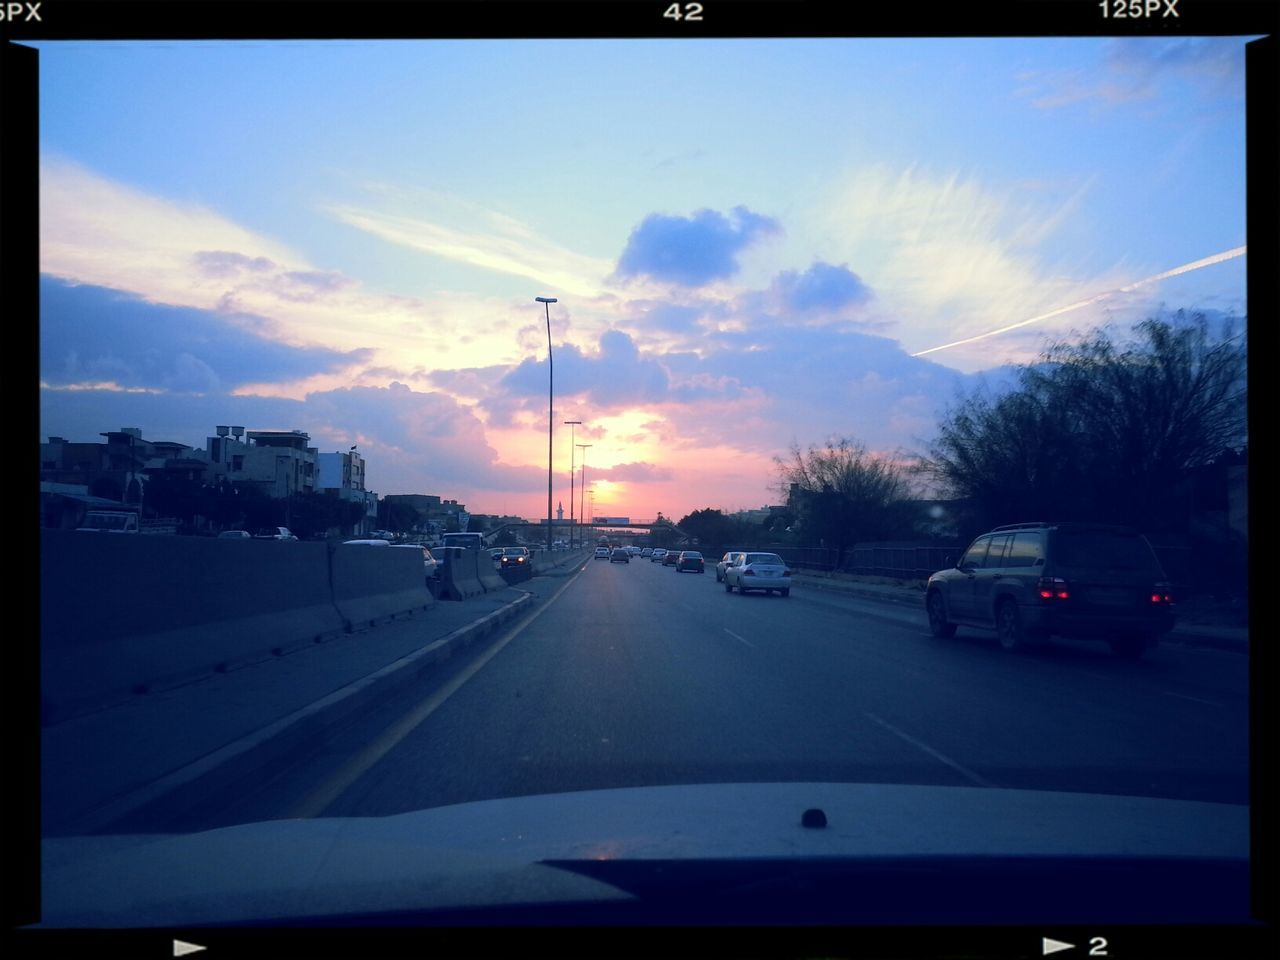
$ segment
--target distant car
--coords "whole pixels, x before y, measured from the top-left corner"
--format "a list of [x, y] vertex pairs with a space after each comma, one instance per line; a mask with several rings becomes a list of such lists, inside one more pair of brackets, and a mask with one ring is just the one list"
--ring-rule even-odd
[[271, 527], [260, 530], [254, 536], [255, 539], [269, 539], [281, 541], [296, 541], [299, 539], [286, 527], [279, 526], [275, 527]]
[[1036, 522], [1001, 526], [976, 538], [953, 568], [936, 572], [927, 581], [925, 603], [931, 630], [936, 637], [953, 637], [958, 625], [994, 629], [1002, 647], [1013, 652], [1054, 635], [1107, 642], [1119, 657], [1137, 658], [1174, 626], [1174, 600], [1171, 586], [1149, 542], [1134, 528], [1097, 524]]
[[424, 571], [426, 579], [430, 580], [439, 576], [439, 562], [434, 557], [429, 548], [421, 544], [390, 544], [391, 548], [421, 550], [424, 561]]
[[643, 547], [639, 555], [643, 558], [647, 558], [651, 557], [654, 548], [647, 547]]
[[661, 563], [667, 552], [664, 548], [655, 548], [651, 554], [650, 557], [651, 562], [656, 562]]
[[691, 570], [701, 574], [705, 572], [704, 559], [699, 551], [682, 551], [678, 556], [675, 566], [677, 572], [682, 572], [685, 570]]
[[343, 545], [374, 546], [391, 546], [390, 541], [378, 538], [365, 538], [361, 539], [355, 539], [343, 541]]
[[725, 568], [724, 581], [726, 592], [732, 592], [735, 585], [744, 596], [749, 590], [758, 590], [767, 594], [776, 591], [784, 597], [789, 596], [792, 572], [778, 554], [746, 552], [734, 555], [733, 562]]
[[252, 539], [251, 535], [248, 531], [242, 530], [227, 530], [221, 532], [217, 535], [217, 539], [239, 540], [248, 539]]
[[615, 547], [609, 554], [610, 563], [617, 562], [629, 563], [630, 559], [630, 553], [625, 547]]
[[594, 559], [610, 559], [610, 551], [607, 547], [601, 546], [595, 547]]
[[664, 553], [661, 563], [664, 566], [674, 566], [677, 562], [679, 555], [679, 551], [669, 550]]
[[716, 565], [716, 582], [723, 582], [725, 570], [733, 561], [735, 557], [740, 555], [741, 551], [731, 551], [725, 553], [721, 560]]

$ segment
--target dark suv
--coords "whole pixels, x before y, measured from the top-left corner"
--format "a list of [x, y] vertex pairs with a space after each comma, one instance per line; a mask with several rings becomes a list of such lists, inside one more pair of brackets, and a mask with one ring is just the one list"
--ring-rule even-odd
[[1002, 647], [1012, 651], [1054, 635], [1107, 641], [1119, 656], [1138, 657], [1174, 626], [1172, 589], [1150, 544], [1138, 531], [1125, 527], [1077, 523], [1022, 523], [999, 527], [975, 539], [954, 568], [937, 572], [928, 579], [925, 602], [931, 630], [936, 637], [952, 637], [958, 625], [995, 629]]

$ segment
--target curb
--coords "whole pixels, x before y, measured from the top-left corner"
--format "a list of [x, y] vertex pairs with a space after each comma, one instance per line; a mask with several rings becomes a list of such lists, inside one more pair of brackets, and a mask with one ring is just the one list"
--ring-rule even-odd
[[264, 767], [289, 755], [294, 749], [333, 727], [374, 700], [392, 695], [462, 648], [494, 631], [497, 627], [526, 612], [536, 600], [533, 594], [527, 594], [476, 620], [286, 716], [164, 776], [66, 823], [59, 833], [80, 834], [95, 833], [133, 816], [150, 813], [157, 807], [177, 800], [183, 806], [206, 800], [209, 794], [224, 791], [261, 776]]

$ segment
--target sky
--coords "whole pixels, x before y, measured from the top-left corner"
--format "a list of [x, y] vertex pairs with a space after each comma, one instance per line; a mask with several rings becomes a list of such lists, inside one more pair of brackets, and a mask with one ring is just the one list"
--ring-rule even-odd
[[940, 419], [965, 391], [1010, 383], [1012, 366], [1035, 361], [1048, 342], [1179, 310], [1246, 318], [1244, 37], [1135, 37], [1042, 39], [587, 40], [32, 42], [40, 52], [40, 437], [95, 442], [102, 431], [138, 426], [146, 438], [203, 446], [217, 424], [307, 432], [321, 453], [358, 446], [377, 494], [436, 493], [478, 512], [545, 517], [548, 462], [548, 313], [554, 365], [553, 495], [569, 515], [571, 461], [591, 481], [595, 515], [678, 518], [697, 508], [749, 509], [780, 502], [775, 456], [844, 436], [897, 460], [927, 451]]

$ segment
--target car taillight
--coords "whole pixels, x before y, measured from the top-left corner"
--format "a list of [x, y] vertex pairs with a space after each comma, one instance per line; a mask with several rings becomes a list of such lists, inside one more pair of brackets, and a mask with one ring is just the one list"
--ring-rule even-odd
[[1046, 578], [1039, 579], [1037, 591], [1040, 598], [1044, 600], [1068, 600], [1070, 595], [1066, 581], [1060, 578]]
[[792, 572], [788, 569], [784, 569], [783, 574], [781, 574], [785, 577], [789, 577], [792, 576]]
[[1174, 604], [1171, 584], [1162, 582], [1153, 585], [1150, 596], [1150, 600], [1152, 604], [1164, 606], [1170, 606]]
[[748, 567], [743, 573], [744, 576], [754, 576], [755, 574], [753, 570]]

